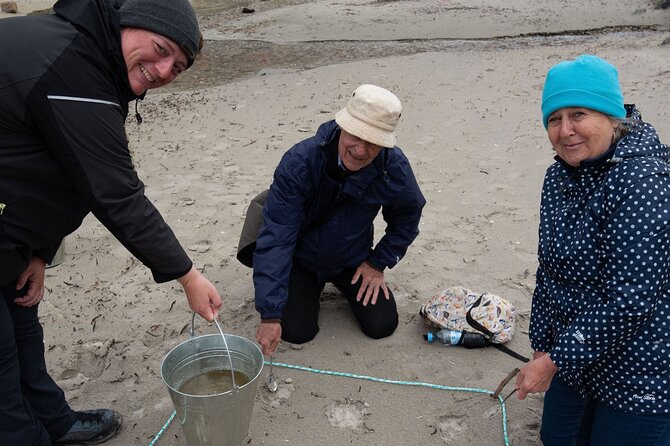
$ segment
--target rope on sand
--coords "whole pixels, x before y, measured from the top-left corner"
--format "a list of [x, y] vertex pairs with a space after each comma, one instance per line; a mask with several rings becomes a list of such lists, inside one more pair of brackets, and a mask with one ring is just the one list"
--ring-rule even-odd
[[[442, 390], [453, 391], [477, 393], [492, 395], [496, 392], [484, 389], [461, 387], [448, 386], [414, 381], [401, 381], [356, 374], [317, 369], [301, 366], [283, 363], [273, 362], [274, 367], [275, 366], [298, 370], [320, 374], [338, 376], [371, 381], [389, 384], [425, 387]], [[500, 403], [502, 416], [502, 421], [503, 437], [505, 446], [509, 446], [509, 442], [507, 430], [507, 425], [506, 406], [502, 397], [499, 394], [497, 397]], [[160, 437], [168, 427], [177, 413], [173, 411], [173, 413], [148, 446], [154, 446]], [[269, 365], [269, 361], [265, 361], [263, 365]]]
[[160, 437], [165, 431], [168, 427], [176, 415], [176, 411], [173, 411], [171, 415], [164, 425], [163, 426], [155, 436], [149, 445], [150, 446], [154, 446]]

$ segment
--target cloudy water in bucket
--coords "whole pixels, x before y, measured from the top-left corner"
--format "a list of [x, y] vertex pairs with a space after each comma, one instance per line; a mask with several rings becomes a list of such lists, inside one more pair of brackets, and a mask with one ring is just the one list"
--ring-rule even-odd
[[[211, 370], [202, 374], [197, 375], [185, 381], [178, 389], [183, 394], [199, 396], [212, 395], [224, 393], [233, 390], [233, 384], [231, 371], [226, 369], [219, 369], [215, 370]], [[234, 371], [235, 385], [239, 388], [251, 380], [246, 375], [238, 371]]]

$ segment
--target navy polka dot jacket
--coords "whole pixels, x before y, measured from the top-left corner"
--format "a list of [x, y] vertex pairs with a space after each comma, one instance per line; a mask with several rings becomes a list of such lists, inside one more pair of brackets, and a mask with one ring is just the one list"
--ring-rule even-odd
[[599, 158], [585, 161], [576, 169], [558, 160], [547, 170], [542, 191], [536, 288], [533, 297], [530, 333], [531, 345], [535, 351], [547, 352], [559, 369], [558, 376], [586, 397], [591, 397], [617, 409], [638, 413], [668, 413], [670, 409], [670, 283], [670, 182], [669, 147], [660, 143], [654, 127], [642, 122], [639, 112], [631, 105], [627, 105], [628, 116], [639, 121], [628, 134]]

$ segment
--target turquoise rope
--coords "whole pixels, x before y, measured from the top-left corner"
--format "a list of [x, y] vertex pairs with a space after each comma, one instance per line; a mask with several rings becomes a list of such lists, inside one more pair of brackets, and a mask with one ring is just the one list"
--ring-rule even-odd
[[168, 427], [176, 415], [176, 411], [173, 411], [170, 417], [169, 418], [160, 430], [155, 436], [149, 445], [150, 446], [154, 446], [158, 440]]
[[[360, 379], [389, 384], [425, 387], [442, 390], [478, 393], [493, 395], [493, 391], [482, 389], [450, 386], [412, 381], [401, 381], [356, 374], [309, 368], [309, 367], [273, 362], [274, 367], [275, 366], [321, 374]], [[501, 406], [503, 437], [505, 446], [509, 446], [509, 442], [507, 430], [507, 424], [506, 407], [502, 396], [497, 396]], [[154, 446], [159, 437], [161, 436], [175, 417], [176, 412], [174, 412], [151, 442], [149, 446]], [[270, 365], [269, 361], [264, 361], [264, 365]]]

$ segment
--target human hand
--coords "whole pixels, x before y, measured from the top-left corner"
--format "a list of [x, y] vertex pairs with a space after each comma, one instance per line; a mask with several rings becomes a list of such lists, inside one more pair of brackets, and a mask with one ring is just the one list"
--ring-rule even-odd
[[263, 355], [268, 356], [274, 353], [281, 340], [281, 336], [282, 330], [280, 322], [261, 322], [257, 329], [256, 338], [257, 342], [260, 344]]
[[367, 262], [363, 262], [356, 270], [352, 278], [351, 284], [357, 283], [359, 279], [362, 279], [360, 287], [356, 299], [359, 303], [363, 299], [362, 305], [366, 307], [369, 301], [373, 306], [376, 303], [380, 288], [383, 290], [386, 300], [390, 299], [389, 294], [384, 278], [384, 273], [370, 266]]
[[18, 276], [16, 283], [16, 290], [20, 290], [28, 284], [27, 292], [24, 296], [14, 299], [13, 302], [19, 306], [28, 307], [35, 305], [41, 301], [44, 295], [45, 261], [38, 257], [32, 257], [26, 269]]
[[534, 352], [532, 360], [521, 368], [516, 380], [517, 395], [518, 399], [522, 400], [526, 398], [527, 394], [544, 392], [549, 389], [553, 377], [558, 370], [556, 366], [551, 360], [549, 355], [545, 352]]
[[190, 309], [198, 314], [209, 322], [213, 322], [217, 315], [222, 305], [222, 301], [218, 292], [212, 283], [207, 279], [193, 266], [189, 272], [183, 276], [177, 279], [182, 286], [186, 295]]

